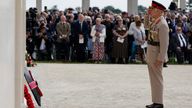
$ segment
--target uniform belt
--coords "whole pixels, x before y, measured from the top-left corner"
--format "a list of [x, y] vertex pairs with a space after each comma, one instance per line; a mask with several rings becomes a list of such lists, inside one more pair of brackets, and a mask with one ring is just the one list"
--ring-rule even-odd
[[160, 46], [160, 42], [148, 41], [148, 44], [154, 46]]

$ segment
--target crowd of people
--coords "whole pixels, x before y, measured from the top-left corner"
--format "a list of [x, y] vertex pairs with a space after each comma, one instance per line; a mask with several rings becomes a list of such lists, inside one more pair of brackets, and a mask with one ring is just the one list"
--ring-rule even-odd
[[[97, 8], [91, 8], [86, 12], [78, 12], [77, 10], [70, 8], [66, 9], [65, 11], [53, 10], [48, 11], [47, 8], [39, 14], [35, 8], [30, 8], [26, 15], [27, 23], [26, 42], [27, 46], [26, 50], [31, 56], [33, 60], [61, 60], [67, 62], [85, 62], [89, 61], [97, 63], [103, 63], [101, 62], [112, 63], [134, 63], [139, 61], [145, 64], [145, 59], [148, 36], [150, 33], [149, 25], [151, 20], [148, 12], [144, 14], [134, 15], [129, 15], [128, 12], [123, 12], [120, 14], [115, 14], [108, 10], [100, 10]], [[170, 31], [169, 36], [169, 47], [168, 54], [170, 59], [172, 58], [180, 64], [187, 63], [192, 63], [192, 12], [165, 11], [164, 16], [166, 19], [169, 26]]]

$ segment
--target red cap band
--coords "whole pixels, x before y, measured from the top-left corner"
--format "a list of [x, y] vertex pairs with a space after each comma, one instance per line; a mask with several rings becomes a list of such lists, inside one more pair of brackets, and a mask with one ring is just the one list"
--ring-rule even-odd
[[152, 4], [153, 7], [161, 10], [165, 10], [164, 7], [162, 7], [156, 4]]

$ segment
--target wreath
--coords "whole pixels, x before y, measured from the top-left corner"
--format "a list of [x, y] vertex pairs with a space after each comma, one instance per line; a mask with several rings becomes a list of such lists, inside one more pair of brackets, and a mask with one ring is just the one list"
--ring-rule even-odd
[[26, 85], [24, 85], [24, 96], [27, 102], [27, 107], [30, 108], [35, 108], [34, 105], [32, 98], [30, 94]]

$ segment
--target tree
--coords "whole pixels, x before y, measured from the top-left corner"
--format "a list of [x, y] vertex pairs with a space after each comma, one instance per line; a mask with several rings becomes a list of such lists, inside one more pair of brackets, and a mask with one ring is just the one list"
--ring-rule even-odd
[[109, 10], [113, 12], [115, 9], [113, 6], [108, 6], [104, 7], [105, 10]]
[[58, 6], [56, 5], [55, 5], [50, 9], [57, 10], [58, 10]]
[[115, 13], [119, 14], [123, 12], [119, 9], [115, 9], [114, 12]]
[[58, 9], [57, 5], [54, 5], [51, 9], [47, 10], [52, 12], [54, 11], [57, 11]]
[[147, 9], [147, 8], [141, 5], [139, 5], [138, 8], [138, 12], [141, 13], [145, 13]]
[[190, 0], [188, 1], [186, 7], [187, 5], [187, 9], [191, 10], [192, 8], [192, 0]]
[[105, 6], [103, 10], [108, 10], [114, 13], [118, 14], [122, 12], [121, 10], [117, 8], [117, 9], [112, 6], [106, 6], [106, 8]]

